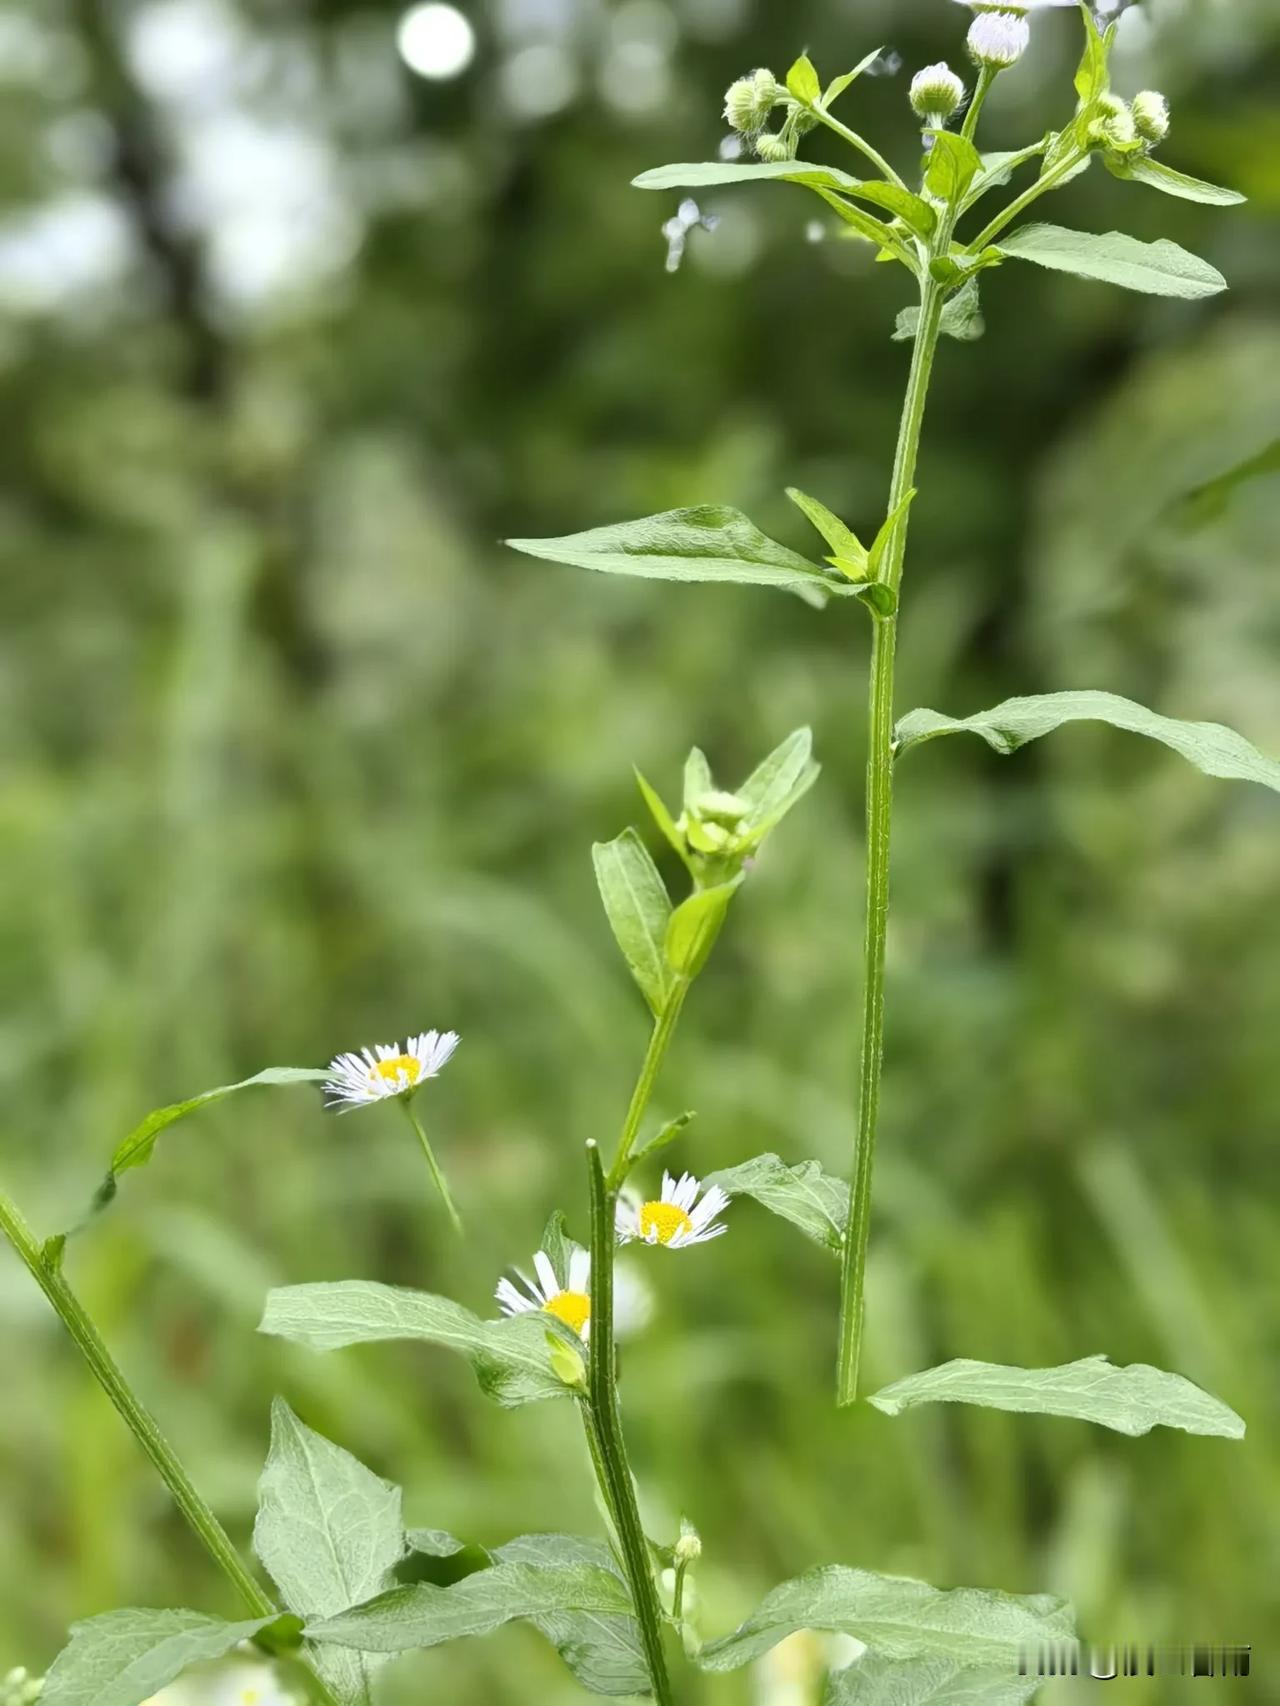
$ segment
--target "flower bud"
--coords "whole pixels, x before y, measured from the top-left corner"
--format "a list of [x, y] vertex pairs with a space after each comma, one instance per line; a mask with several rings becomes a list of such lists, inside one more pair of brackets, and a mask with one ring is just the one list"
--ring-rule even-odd
[[755, 151], [760, 160], [767, 162], [783, 162], [795, 159], [795, 145], [782, 136], [770, 133], [766, 133], [756, 138], [754, 143]]
[[1098, 115], [1089, 126], [1089, 139], [1096, 146], [1111, 150], [1131, 151], [1138, 140], [1138, 132], [1134, 116], [1126, 102], [1114, 95], [1103, 95], [1098, 100]]
[[1170, 126], [1170, 113], [1168, 103], [1163, 95], [1158, 92], [1149, 90], [1141, 92], [1134, 97], [1131, 109], [1132, 118], [1138, 133], [1143, 139], [1154, 146], [1164, 141], [1168, 134]]
[[944, 124], [961, 106], [966, 95], [962, 79], [943, 62], [928, 66], [917, 73], [910, 86], [910, 99], [913, 109], [920, 118], [936, 128]]
[[674, 1557], [677, 1564], [688, 1565], [697, 1561], [702, 1555], [702, 1542], [697, 1532], [686, 1519], [682, 1519], [680, 1535], [674, 1546]]
[[1021, 59], [1030, 42], [1030, 26], [1024, 16], [1007, 11], [993, 11], [976, 14], [966, 40], [969, 53], [976, 66], [998, 70], [1010, 68]]
[[738, 80], [727, 91], [724, 115], [734, 130], [746, 135], [755, 135], [764, 130], [780, 92], [773, 72], [761, 67], [749, 77]]

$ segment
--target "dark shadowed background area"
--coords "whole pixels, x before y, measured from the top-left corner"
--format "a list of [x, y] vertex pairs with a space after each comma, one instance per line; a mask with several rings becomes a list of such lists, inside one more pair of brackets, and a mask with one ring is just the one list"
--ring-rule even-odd
[[[254, 1334], [271, 1283], [363, 1275], [447, 1292], [480, 1310], [559, 1203], [585, 1231], [581, 1142], [617, 1129], [646, 1027], [596, 901], [588, 848], [639, 817], [633, 763], [671, 794], [693, 741], [732, 782], [795, 725], [812, 723], [824, 777], [771, 843], [689, 1012], [658, 1101], [701, 1114], [675, 1159], [703, 1171], [766, 1149], [847, 1171], [858, 1007], [865, 621], [766, 592], [611, 581], [504, 553], [503, 535], [557, 533], [691, 502], [737, 503], [772, 535], [811, 548], [783, 487], [798, 484], [872, 531], [881, 519], [907, 352], [888, 338], [907, 281], [828, 229], [821, 202], [788, 185], [706, 195], [721, 220], [669, 275], [661, 229], [679, 199], [627, 188], [646, 166], [715, 156], [727, 82], [808, 48], [829, 77], [883, 41], [904, 67], [851, 90], [848, 113], [906, 169], [914, 147], [905, 80], [924, 61], [961, 54], [966, 13], [946, 0], [458, 0], [474, 29], [447, 77], [448, 39], [376, 0], [6, 0], [0, 12], [0, 752], [0, 1169], [42, 1232], [75, 1217], [119, 1138], [148, 1108], [255, 1071], [438, 1025], [465, 1037], [428, 1110], [472, 1233], [456, 1246], [394, 1110], [327, 1117], [309, 1088], [254, 1092], [175, 1128], [67, 1264], [117, 1352], [236, 1536], [247, 1538], [273, 1392], [406, 1489], [408, 1520], [482, 1541], [597, 1523], [570, 1405], [496, 1412], [446, 1354], [400, 1345], [319, 1358]], [[731, 1235], [685, 1257], [633, 1261], [653, 1293], [653, 1321], [623, 1349], [628, 1427], [653, 1526], [699, 1525], [705, 1628], [724, 1630], [777, 1580], [824, 1561], [1076, 1598], [1087, 1631], [1126, 1639], [1254, 1642], [1254, 1698], [1278, 1700], [1279, 1252], [1280, 800], [1260, 789], [1208, 780], [1159, 747], [1086, 727], [1001, 761], [976, 742], [939, 743], [899, 776], [889, 1052], [872, 1266], [867, 1388], [955, 1355], [1046, 1365], [1099, 1351], [1183, 1371], [1245, 1414], [1242, 1444], [948, 1408], [894, 1419], [832, 1407], [835, 1265], [750, 1202], [731, 1210]], [[1227, 273], [1230, 296], [1168, 303], [1011, 265], [985, 278], [986, 340], [943, 349], [912, 532], [899, 702], [968, 714], [1017, 691], [1107, 687], [1177, 716], [1223, 720], [1280, 754], [1280, 307], [1277, 303], [1280, 20], [1272, 0], [1159, 0], [1125, 16], [1117, 84], [1170, 96], [1169, 164], [1245, 189], [1245, 209], [1196, 208], [1092, 172], [1053, 201], [1055, 221], [1178, 239]], [[232, 1605], [24, 1273], [0, 1258], [0, 1665], [47, 1666], [71, 1619], [123, 1604]], [[578, 1700], [551, 1649], [523, 1628], [400, 1663], [387, 1700]], [[1079, 20], [1051, 13], [983, 121], [987, 147], [1019, 146], [1068, 116]], [[718, 1681], [708, 1700], [806, 1706], [819, 1698], [796, 1648], [783, 1666]], [[1207, 1684], [1129, 1684], [1134, 1700], [1201, 1699]]]

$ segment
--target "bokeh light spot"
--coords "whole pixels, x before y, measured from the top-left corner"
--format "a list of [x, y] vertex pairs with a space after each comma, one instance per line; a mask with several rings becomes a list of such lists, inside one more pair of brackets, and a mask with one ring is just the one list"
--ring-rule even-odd
[[474, 28], [464, 14], [454, 6], [430, 0], [430, 3], [415, 5], [403, 15], [397, 30], [397, 48], [404, 62], [417, 75], [434, 80], [446, 80], [459, 76], [470, 64], [475, 54], [476, 40]]

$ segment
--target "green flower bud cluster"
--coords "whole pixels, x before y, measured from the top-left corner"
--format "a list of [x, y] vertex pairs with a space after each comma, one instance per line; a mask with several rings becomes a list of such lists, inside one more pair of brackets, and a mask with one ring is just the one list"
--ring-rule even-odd
[[1096, 112], [1087, 132], [1090, 144], [1118, 163], [1138, 155], [1146, 155], [1167, 137], [1170, 126], [1169, 106], [1164, 96], [1154, 91], [1141, 91], [1131, 104], [1112, 94], [1102, 95], [1096, 104]]
[[[770, 70], [761, 67], [750, 75], [735, 82], [726, 93], [724, 116], [734, 130], [746, 140], [759, 158], [768, 163], [795, 159], [800, 138], [815, 126], [817, 120], [789, 95]], [[767, 128], [776, 107], [786, 107], [787, 115], [781, 129], [775, 132]]]

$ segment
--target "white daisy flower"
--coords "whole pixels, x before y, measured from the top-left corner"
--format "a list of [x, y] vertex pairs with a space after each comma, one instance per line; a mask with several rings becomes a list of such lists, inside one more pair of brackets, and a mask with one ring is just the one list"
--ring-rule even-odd
[[727, 1230], [723, 1223], [716, 1223], [716, 1219], [728, 1205], [729, 1197], [717, 1186], [711, 1186], [699, 1199], [700, 1183], [693, 1175], [685, 1173], [678, 1181], [664, 1171], [660, 1199], [643, 1202], [621, 1199], [617, 1208], [617, 1233], [622, 1242], [641, 1241], [676, 1249], [711, 1240]]
[[549, 1256], [541, 1249], [534, 1255], [535, 1281], [517, 1273], [524, 1291], [506, 1277], [500, 1281], [494, 1294], [504, 1315], [510, 1316], [539, 1311], [552, 1314], [567, 1325], [584, 1340], [588, 1339], [591, 1313], [590, 1286], [591, 1257], [587, 1250], [574, 1246], [569, 1255], [567, 1285], [561, 1286]]
[[413, 1093], [427, 1080], [438, 1075], [453, 1054], [460, 1040], [457, 1033], [432, 1031], [408, 1038], [404, 1044], [381, 1045], [339, 1055], [329, 1065], [330, 1078], [323, 1086], [330, 1107], [337, 1106], [339, 1111]]
[[1030, 27], [1024, 15], [1001, 10], [980, 13], [975, 17], [968, 33], [967, 46], [970, 56], [978, 66], [997, 70], [1010, 68], [1020, 60], [1029, 45]]

